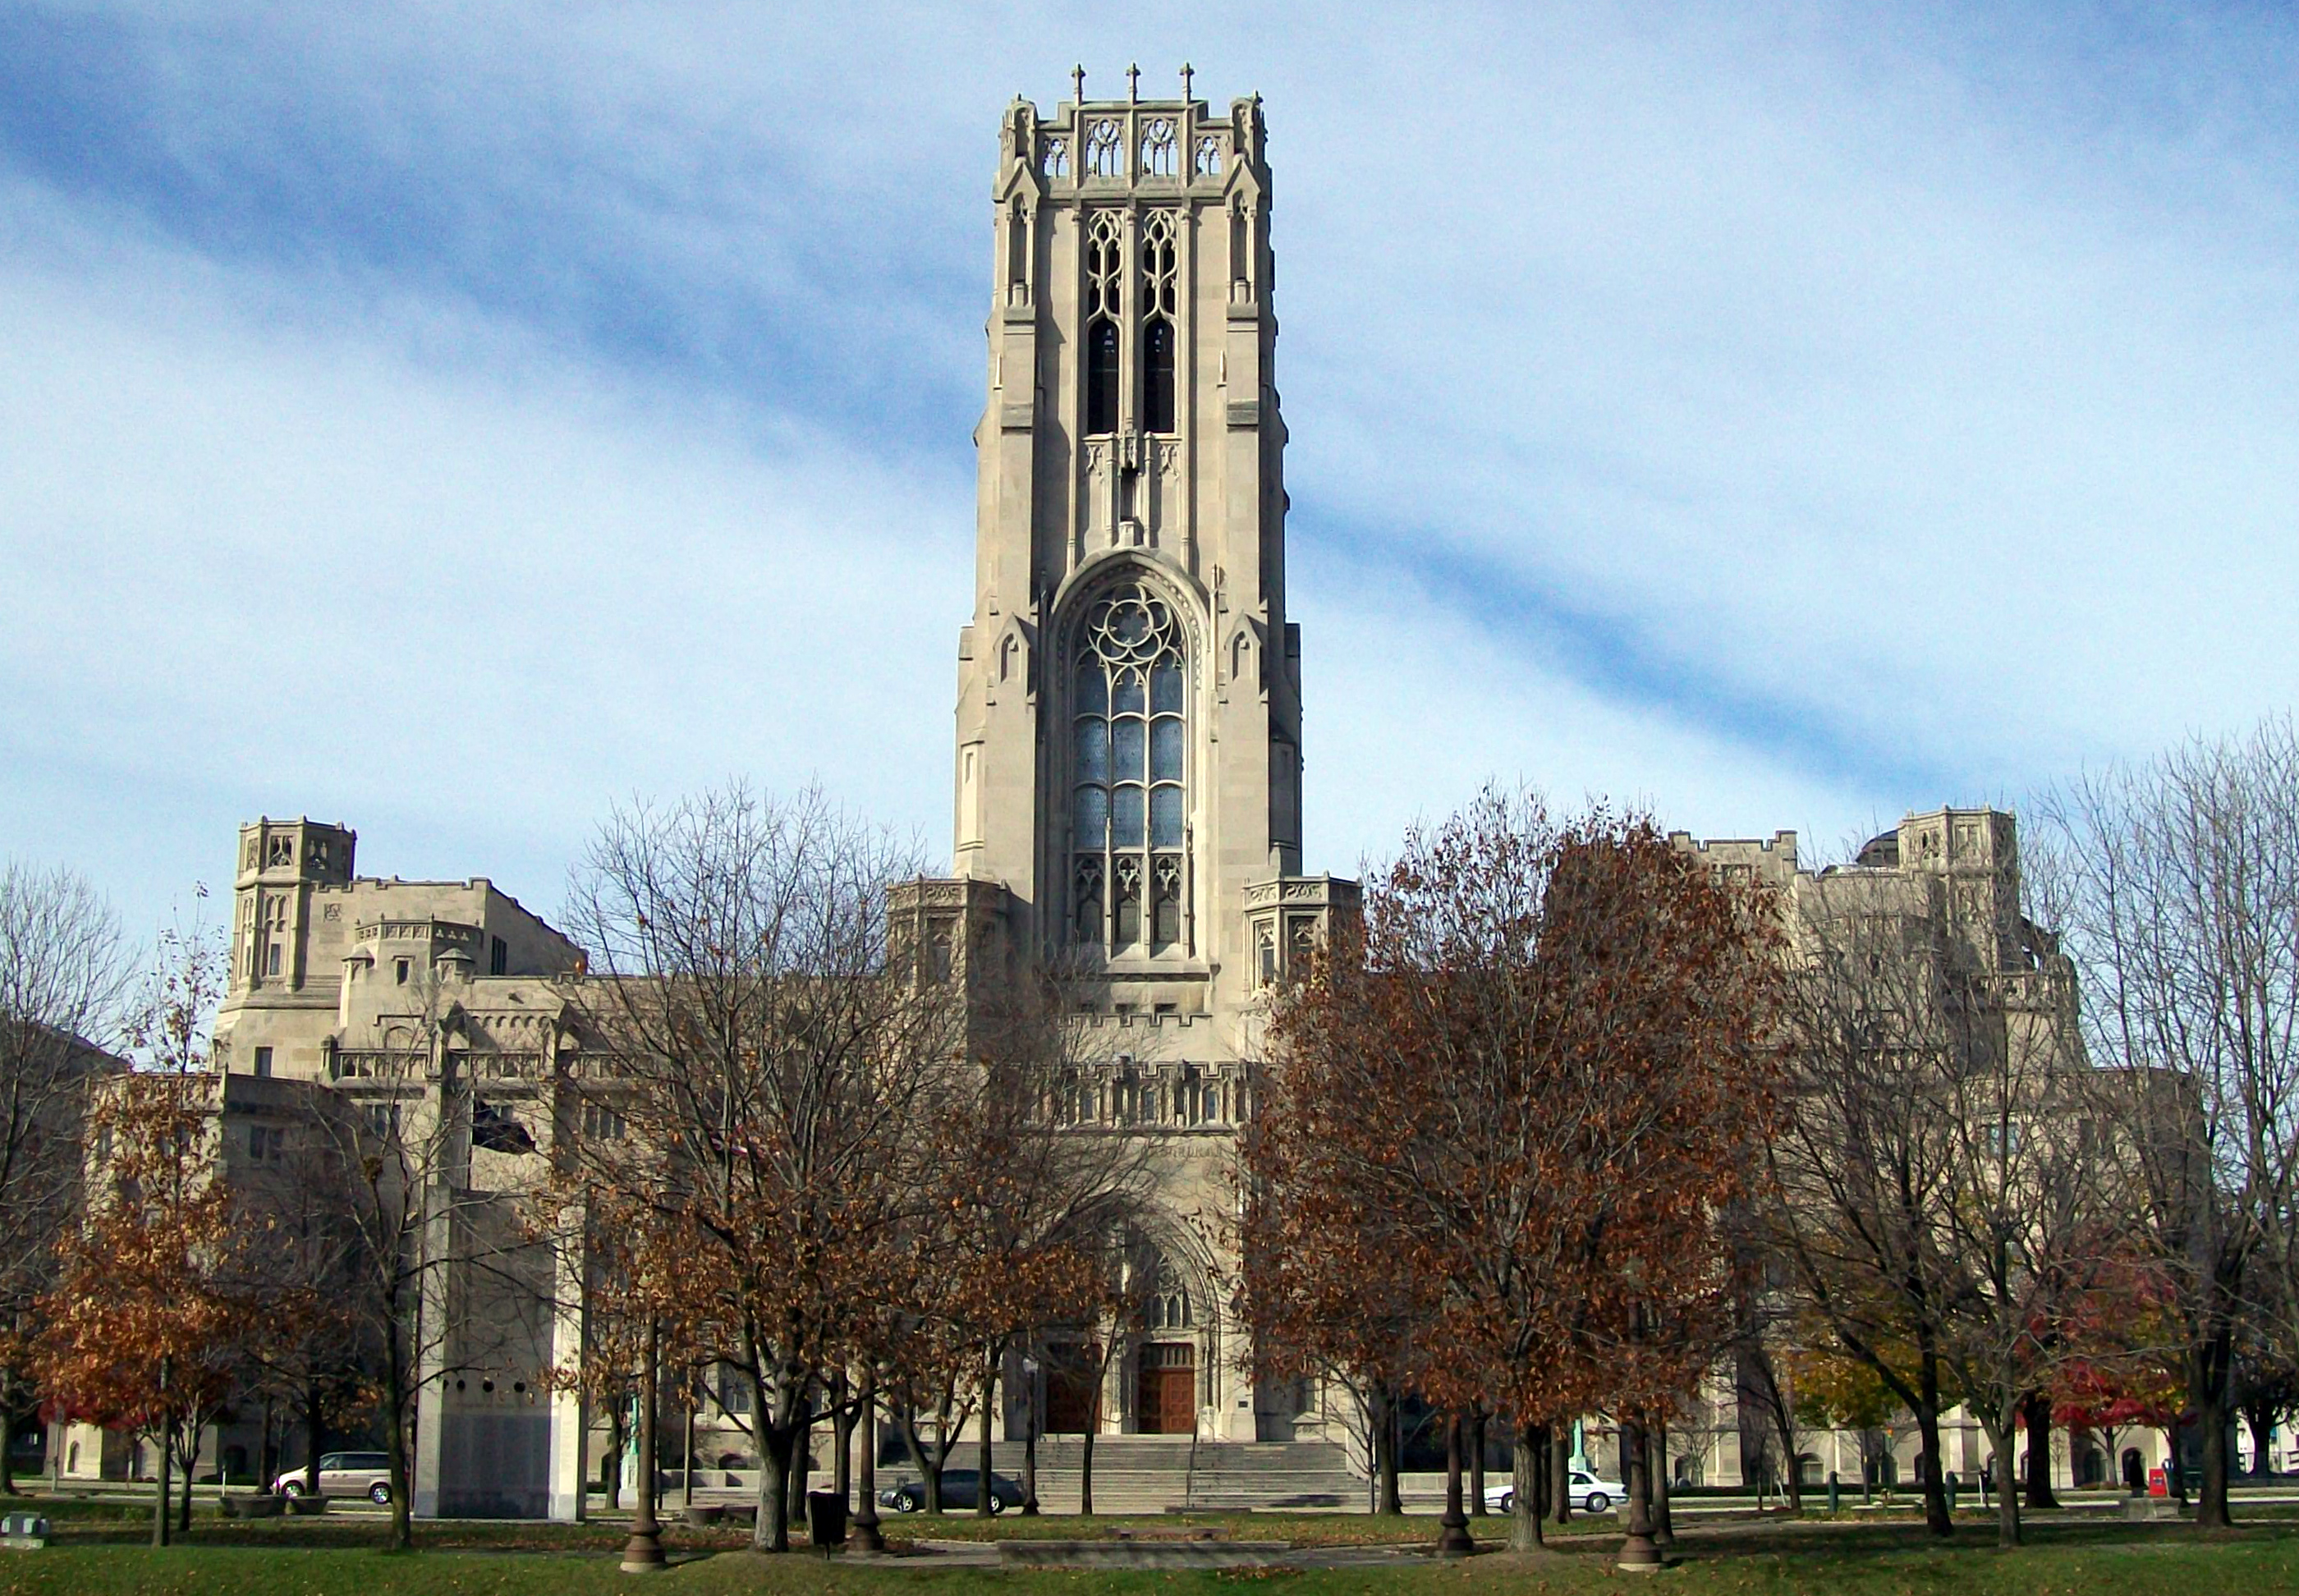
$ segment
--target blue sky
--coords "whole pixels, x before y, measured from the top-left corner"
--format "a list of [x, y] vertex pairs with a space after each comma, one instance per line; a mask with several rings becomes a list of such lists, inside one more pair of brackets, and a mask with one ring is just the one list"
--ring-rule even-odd
[[546, 913], [605, 806], [741, 776], [774, 788], [807, 781], [945, 850], [955, 635], [971, 603], [971, 429], [981, 408], [995, 124], [1008, 96], [1116, 91], [1132, 60], [1154, 90], [1187, 58], [1208, 98], [1260, 91], [1272, 129], [1295, 617], [1305, 624], [1309, 862], [1344, 872], [1494, 777], [1639, 803], [1707, 835], [1797, 829], [1824, 851], [1921, 806], [2023, 798], [2084, 768], [2289, 706], [2299, 579], [2299, 23], [2272, 7], [1159, 7], [1157, 19], [1094, 7], [348, 7], [0, 6], [0, 852], [82, 868], [141, 929], [228, 867], [231, 828], [261, 811], [350, 822], [368, 872], [491, 877]]

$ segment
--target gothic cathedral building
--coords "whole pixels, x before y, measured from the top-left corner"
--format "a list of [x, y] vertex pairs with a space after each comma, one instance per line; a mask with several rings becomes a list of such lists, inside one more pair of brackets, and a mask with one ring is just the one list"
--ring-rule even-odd
[[1049, 117], [1018, 98], [1005, 112], [992, 200], [994, 253], [985, 408], [978, 428], [977, 557], [973, 619], [959, 632], [952, 878], [909, 886], [895, 905], [933, 942], [993, 935], [1017, 954], [1058, 968], [1099, 1036], [1071, 1113], [1158, 1138], [1165, 1213], [1155, 1226], [1157, 1320], [1103, 1393], [1112, 1428], [1241, 1440], [1291, 1438], [1295, 1398], [1247, 1386], [1238, 1329], [1222, 1319], [1230, 1259], [1211, 1255], [1235, 1129], [1249, 1105], [1257, 1018], [1268, 988], [1357, 896], [1355, 883], [1302, 874], [1302, 638], [1286, 611], [1284, 428], [1276, 385], [1271, 180], [1259, 100], [1236, 100], [1222, 117], [1186, 95], [1179, 100], [1070, 101]]
[[[1349, 1486], [1343, 1446], [1359, 1417], [1340, 1389], [1257, 1388], [1232, 1297], [1231, 1155], [1251, 1108], [1267, 996], [1359, 900], [1356, 883], [1302, 872], [1302, 637], [1287, 615], [1283, 421], [1276, 384], [1271, 180], [1259, 100], [1235, 100], [1220, 118], [1188, 93], [1176, 99], [1069, 100], [1048, 117], [1019, 99], [1005, 111], [994, 185], [986, 404], [978, 428], [977, 559], [972, 618], [959, 632], [951, 874], [900, 885], [889, 906], [899, 935], [944, 962], [984, 951], [1057, 973], [1088, 1044], [1059, 1112], [1143, 1147], [1156, 1175], [1156, 1205], [1127, 1251], [1143, 1311], [1092, 1390], [1066, 1386], [1059, 1343], [1008, 1365], [1001, 1434], [1100, 1433], [1315, 1445], [1233, 1449]], [[235, 1178], [288, 1180], [296, 1126], [326, 1117], [430, 1127], [457, 1218], [431, 1228], [449, 1250], [484, 1248], [497, 1268], [428, 1273], [412, 1502], [419, 1513], [575, 1517], [606, 1447], [599, 1416], [538, 1376], [575, 1361], [585, 1334], [574, 1273], [513, 1224], [520, 1200], [546, 1176], [555, 1136], [599, 1111], [566, 1085], [590, 1063], [578, 1010], [583, 951], [486, 880], [424, 882], [356, 876], [351, 829], [261, 819], [237, 836], [229, 986], [215, 1028], [220, 1148]], [[2018, 847], [2009, 814], [1945, 810], [1909, 817], [1844, 868], [1803, 871], [1791, 833], [1762, 842], [1676, 840], [1721, 873], [1772, 883], [1805, 919], [1848, 910], [1897, 918], [1968, 963], [2005, 1033], [2040, 1055], [2073, 1030], [2065, 961], [2017, 915]], [[1734, 1484], [1773, 1467], [1734, 1368], [1719, 1369], [1677, 1435], [1672, 1479]], [[1183, 1475], [1140, 1473], [1138, 1508], [1191, 1500], [1207, 1451], [1145, 1443], [1131, 1451], [1184, 1459]], [[744, 1468], [740, 1409], [705, 1401], [694, 1457]], [[1829, 1432], [1780, 1467], [1859, 1472], [1868, 1439]], [[71, 1442], [72, 1475], [125, 1467], [93, 1430]], [[1975, 1473], [1979, 1447], [1966, 1422], [1950, 1466]]]

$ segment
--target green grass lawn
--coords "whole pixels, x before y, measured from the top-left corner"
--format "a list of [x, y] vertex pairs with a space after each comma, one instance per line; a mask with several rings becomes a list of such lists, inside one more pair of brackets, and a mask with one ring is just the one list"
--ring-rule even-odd
[[[616, 1567], [620, 1525], [424, 1525], [424, 1551], [394, 1557], [375, 1550], [379, 1524], [346, 1520], [289, 1525], [200, 1522], [190, 1544], [159, 1552], [133, 1543], [126, 1525], [97, 1521], [59, 1524], [60, 1541], [45, 1551], [0, 1553], [0, 1596], [566, 1596], [656, 1587], [666, 1592], [885, 1592], [950, 1596], [968, 1592], [1210, 1592], [1267, 1586], [1313, 1596], [1332, 1592], [1523, 1592], [1563, 1595], [1645, 1586], [1611, 1569], [1612, 1538], [1591, 1530], [1540, 1560], [1484, 1555], [1465, 1563], [1313, 1570], [1037, 1570], [939, 1567], [928, 1557], [859, 1565], [803, 1552], [766, 1559], [743, 1551], [735, 1534], [676, 1531], [668, 1539], [678, 1566], [661, 1576], [625, 1576]], [[1973, 1522], [1953, 1546], [1929, 1545], [1916, 1526], [1895, 1523], [1726, 1525], [1685, 1537], [1685, 1564], [1654, 1583], [1685, 1596], [1750, 1596], [1811, 1591], [1856, 1596], [2096, 1596], [2127, 1592], [2186, 1596], [2264, 1596], [2299, 1590], [2299, 1525], [2276, 1521], [2206, 1539], [2187, 1525], [2056, 1523], [2036, 1525], [2033, 1545], [2009, 1554], [1996, 1551], [1986, 1526]], [[1358, 1516], [1266, 1516], [1226, 1519], [1219, 1526], [1241, 1538], [1335, 1543], [1373, 1534], [1374, 1523]], [[1378, 1525], [1383, 1538], [1426, 1542], [1434, 1527], [1426, 1517]], [[1080, 1534], [1081, 1520], [1044, 1519], [1000, 1529]], [[951, 1540], [965, 1521], [929, 1526], [912, 1520], [897, 1527]]]

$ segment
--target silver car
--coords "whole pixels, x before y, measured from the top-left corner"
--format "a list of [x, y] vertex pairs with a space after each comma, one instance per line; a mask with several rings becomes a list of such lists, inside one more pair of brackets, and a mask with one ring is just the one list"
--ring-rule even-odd
[[[388, 1455], [383, 1451], [322, 1453], [319, 1462], [318, 1481], [319, 1493], [328, 1498], [363, 1496], [380, 1506], [391, 1501]], [[277, 1493], [299, 1497], [306, 1493], [305, 1471], [299, 1467], [278, 1475], [272, 1487]]]

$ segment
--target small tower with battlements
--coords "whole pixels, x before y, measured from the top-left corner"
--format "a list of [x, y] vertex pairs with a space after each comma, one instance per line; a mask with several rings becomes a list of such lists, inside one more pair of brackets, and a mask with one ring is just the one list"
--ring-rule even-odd
[[[240, 828], [228, 990], [236, 995], [268, 988], [289, 992], [302, 991], [313, 973], [306, 968], [314, 888], [344, 886], [352, 880], [357, 834], [344, 827], [318, 824], [306, 819], [281, 822], [263, 819]], [[332, 993], [336, 968], [321, 971]]]

